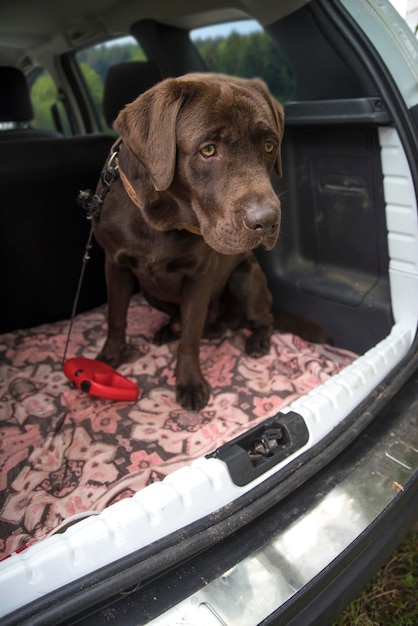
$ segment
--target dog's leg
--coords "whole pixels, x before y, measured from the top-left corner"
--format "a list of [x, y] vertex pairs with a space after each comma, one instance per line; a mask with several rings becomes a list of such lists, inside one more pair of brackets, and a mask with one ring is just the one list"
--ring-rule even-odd
[[270, 341], [273, 330], [272, 297], [269, 291], [266, 278], [255, 258], [251, 255], [240, 264], [233, 272], [228, 283], [228, 289], [236, 300], [242, 312], [253, 331], [246, 341], [246, 351], [250, 356], [257, 357], [267, 354], [270, 348]]
[[185, 282], [182, 292], [181, 313], [181, 329], [176, 368], [176, 400], [185, 408], [191, 410], [200, 410], [206, 405], [209, 399], [210, 391], [209, 386], [201, 372], [199, 360], [199, 348], [208, 309], [210, 297], [209, 281], [190, 280]]
[[[257, 357], [267, 353], [269, 349], [271, 335], [274, 330], [295, 334], [308, 341], [316, 343], [324, 343], [333, 344], [333, 339], [329, 333], [316, 322], [306, 317], [294, 313], [272, 309], [272, 298], [268, 287], [266, 278], [254, 256], [253, 259], [247, 259], [235, 269], [228, 284], [229, 290], [235, 300], [231, 308], [232, 318], [236, 315], [236, 327], [243, 325], [243, 316], [254, 331], [247, 341], [246, 346], [246, 351], [249, 355]], [[241, 317], [237, 314], [237, 304], [240, 309]], [[227, 320], [228, 327], [232, 327], [231, 322]]]
[[108, 298], [108, 332], [106, 341], [102, 349], [96, 358], [110, 365], [115, 368], [119, 366], [122, 362], [131, 360], [139, 356], [134, 349], [126, 345], [126, 335], [127, 313], [131, 297], [133, 293], [135, 282], [135, 278], [131, 271], [126, 267], [120, 266], [110, 262], [106, 257], [106, 262], [105, 266]]
[[333, 345], [334, 341], [332, 336], [324, 328], [314, 321], [301, 315], [280, 310], [273, 311], [274, 319], [274, 328], [283, 333], [291, 333], [299, 336], [309, 342]]

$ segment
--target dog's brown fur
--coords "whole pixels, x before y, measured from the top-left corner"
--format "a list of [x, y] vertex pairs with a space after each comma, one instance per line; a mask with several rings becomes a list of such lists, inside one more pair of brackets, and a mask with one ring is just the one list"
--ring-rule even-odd
[[139, 97], [121, 111], [114, 125], [123, 140], [119, 154], [120, 171], [129, 182], [141, 207], [137, 207], [128, 194], [119, 176], [105, 198], [100, 217], [94, 221], [94, 234], [106, 253], [106, 274], [108, 290], [108, 338], [98, 358], [116, 367], [129, 356], [125, 336], [127, 311], [136, 278], [151, 304], [169, 313], [174, 323], [159, 333], [159, 340], [172, 339], [173, 329], [180, 327], [176, 372], [176, 394], [178, 402], [185, 408], [200, 410], [209, 400], [209, 387], [201, 372], [199, 358], [200, 339], [218, 320], [224, 296], [234, 299], [253, 331], [246, 344], [247, 354], [257, 357], [268, 352], [273, 329], [272, 302], [266, 279], [251, 250], [260, 246], [270, 251], [278, 239], [280, 223], [280, 202], [269, 181], [272, 168], [281, 176], [280, 147], [283, 135], [284, 116], [282, 107], [270, 94], [261, 79], [247, 80], [212, 74], [190, 74], [179, 78], [166, 79]]

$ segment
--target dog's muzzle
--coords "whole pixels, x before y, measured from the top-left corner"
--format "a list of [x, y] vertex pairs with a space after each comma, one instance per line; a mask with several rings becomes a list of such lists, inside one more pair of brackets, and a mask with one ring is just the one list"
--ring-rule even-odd
[[280, 212], [277, 208], [269, 206], [262, 206], [256, 205], [247, 209], [243, 221], [244, 228], [252, 234], [256, 240], [259, 240], [259, 244], [269, 250], [275, 245], [279, 234], [280, 226]]

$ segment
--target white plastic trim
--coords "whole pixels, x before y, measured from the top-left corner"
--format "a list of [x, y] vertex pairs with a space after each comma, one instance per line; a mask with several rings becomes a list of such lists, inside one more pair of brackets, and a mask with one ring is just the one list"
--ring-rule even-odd
[[410, 325], [411, 329], [416, 329], [418, 321], [418, 220], [417, 201], [409, 165], [396, 129], [389, 127], [379, 128], [379, 138], [381, 149], [381, 160], [384, 177], [384, 191], [386, 206], [386, 217], [388, 233], [389, 263], [389, 275], [393, 315], [396, 322], [403, 320]]

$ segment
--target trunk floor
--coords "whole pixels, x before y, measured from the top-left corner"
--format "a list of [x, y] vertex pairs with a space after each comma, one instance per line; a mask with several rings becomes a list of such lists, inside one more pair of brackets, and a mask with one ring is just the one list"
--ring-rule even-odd
[[[176, 402], [174, 372], [177, 342], [160, 346], [152, 344], [153, 335], [167, 319], [165, 315], [151, 308], [138, 293], [132, 300], [128, 320], [128, 336], [138, 352], [138, 359], [119, 368], [120, 372], [138, 384], [141, 391], [140, 399], [132, 404], [95, 398], [73, 387], [62, 372], [61, 362], [68, 331], [68, 321], [63, 321], [0, 335], [0, 559], [44, 536], [68, 518], [84, 511], [98, 511], [164, 477], [194, 459], [209, 453], [232, 438], [246, 431], [334, 375], [356, 358], [353, 353], [330, 346], [313, 344], [289, 334], [274, 333], [270, 353], [259, 359], [248, 358], [243, 349], [248, 331], [227, 332], [221, 339], [202, 341], [200, 354], [203, 373], [211, 386], [212, 394], [209, 404], [200, 412], [183, 410]], [[106, 332], [106, 305], [75, 317], [67, 358], [79, 356], [94, 358], [103, 344]]]

